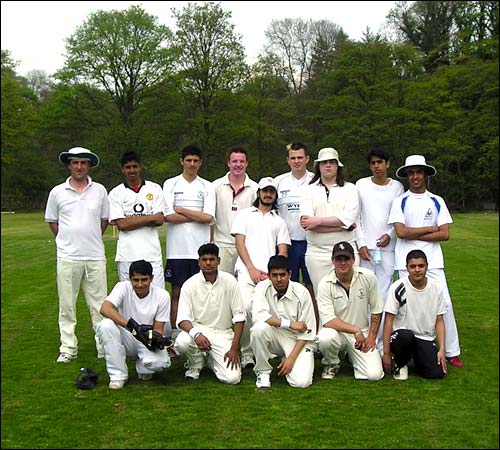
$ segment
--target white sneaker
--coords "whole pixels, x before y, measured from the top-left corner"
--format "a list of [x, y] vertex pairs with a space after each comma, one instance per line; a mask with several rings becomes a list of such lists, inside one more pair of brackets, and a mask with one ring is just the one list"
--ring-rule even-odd
[[241, 360], [241, 367], [244, 368], [252, 368], [255, 366], [255, 362], [253, 356], [251, 355], [242, 355]]
[[395, 368], [393, 375], [393, 378], [397, 380], [407, 380], [408, 378], [408, 368], [406, 365], [400, 368]]
[[339, 365], [335, 365], [331, 364], [333, 365], [324, 365], [321, 377], [323, 379], [329, 380], [334, 379], [340, 368], [340, 366]]
[[270, 378], [270, 374], [261, 372], [257, 373], [256, 386], [258, 388], [270, 388], [271, 386]]
[[187, 370], [185, 372], [185, 379], [196, 380], [198, 379], [200, 375], [201, 369], [197, 368], [187, 368]]
[[154, 374], [148, 374], [146, 373], [142, 374], [138, 373], [138, 379], [140, 380], [147, 381], [152, 379], [153, 375]]
[[75, 355], [71, 355], [67, 353], [62, 352], [57, 359], [56, 362], [61, 363], [67, 363], [77, 358], [77, 356]]
[[126, 382], [126, 380], [113, 380], [115, 381], [110, 381], [109, 386], [110, 389], [115, 389], [113, 390], [121, 389], [123, 388]]

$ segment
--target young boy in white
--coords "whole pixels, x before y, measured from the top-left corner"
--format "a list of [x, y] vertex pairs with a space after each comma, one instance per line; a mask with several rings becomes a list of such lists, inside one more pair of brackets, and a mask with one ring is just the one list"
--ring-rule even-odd
[[316, 321], [311, 297], [307, 289], [301, 284], [290, 280], [291, 274], [286, 257], [277, 254], [269, 259], [268, 267], [269, 279], [257, 284], [253, 298], [252, 313], [254, 324], [251, 329], [251, 343], [255, 356], [256, 362], [254, 370], [257, 378], [256, 384], [257, 388], [267, 388], [271, 386], [270, 377], [272, 367], [269, 361], [274, 355], [282, 358], [281, 362], [278, 367], [278, 376], [285, 376], [290, 386], [304, 388], [310, 386], [313, 380]]
[[[425, 276], [428, 268], [426, 254], [419, 249], [408, 252], [406, 265], [409, 275], [393, 283], [390, 288], [384, 311], [386, 315], [383, 336], [384, 349], [383, 364], [386, 371], [390, 372], [392, 368], [391, 351], [394, 355], [394, 379], [406, 380], [408, 376], [407, 363], [413, 358], [416, 372], [424, 378], [443, 378], [447, 371], [445, 352], [445, 330], [443, 316], [446, 311], [446, 306], [441, 285]], [[435, 343], [436, 335], [439, 343], [439, 351]]]
[[193, 380], [197, 380], [206, 360], [207, 365], [221, 382], [229, 384], [238, 384], [241, 379], [241, 369], [239, 355], [240, 340], [243, 330], [245, 315], [239, 287], [233, 275], [217, 269], [220, 263], [219, 250], [215, 244], [209, 243], [201, 246], [198, 251], [200, 272], [194, 275], [185, 282], [182, 288], [180, 297], [177, 324], [178, 328], [182, 330], [175, 341], [175, 345], [179, 353], [187, 358], [185, 378]]
[[128, 368], [126, 362], [126, 356], [136, 361], [135, 367], [140, 380], [150, 380], [153, 374], [171, 366], [170, 359], [165, 348], [159, 348], [155, 350], [148, 349], [139, 339], [139, 328], [149, 328], [162, 336], [165, 324], [169, 323], [170, 307], [170, 298], [168, 293], [165, 289], [152, 285], [153, 275], [152, 265], [148, 261], [140, 260], [132, 263], [129, 270], [130, 280], [118, 282], [105, 300], [101, 308], [101, 313], [105, 318], [101, 321], [98, 333], [105, 352], [106, 368], [110, 378], [109, 388], [121, 390], [128, 378]]
[[124, 281], [129, 280], [129, 268], [131, 263], [136, 260], [143, 259], [151, 263], [153, 267], [153, 283], [159, 287], [165, 287], [161, 246], [158, 234], [158, 227], [163, 225], [165, 204], [161, 185], [140, 178], [143, 168], [140, 157], [134, 152], [125, 152], [121, 160], [121, 169], [126, 181], [112, 189], [109, 195], [110, 214], [109, 218], [110, 224], [118, 226], [119, 232], [115, 260], [117, 264], [119, 280]]
[[430, 192], [426, 188], [428, 178], [437, 174], [435, 167], [427, 164], [425, 158], [421, 155], [409, 155], [405, 161], [405, 165], [396, 170], [396, 175], [401, 178], [408, 178], [409, 190], [393, 201], [388, 223], [394, 225], [398, 238], [395, 249], [395, 269], [399, 271], [399, 278], [406, 276], [406, 256], [412, 249], [420, 249], [425, 253], [428, 260], [427, 277], [439, 282], [443, 289], [447, 310], [444, 316], [446, 331], [446, 355], [451, 364], [457, 367], [462, 367], [463, 363], [460, 358], [460, 348], [458, 332], [451, 299], [444, 270], [444, 259], [440, 243], [449, 239], [449, 226], [453, 221], [443, 198]]
[[333, 379], [340, 367], [339, 351], [345, 350], [351, 361], [356, 379], [379, 380], [384, 376], [380, 355], [376, 348], [376, 339], [380, 323], [383, 306], [379, 286], [375, 275], [371, 270], [359, 267], [354, 267], [355, 261], [354, 248], [346, 240], [333, 246], [332, 258], [333, 269], [319, 283], [317, 299], [322, 328], [318, 331], [318, 344], [320, 352], [324, 355], [322, 361], [323, 366], [322, 379]]
[[[395, 228], [387, 223], [393, 200], [404, 193], [404, 188], [402, 183], [387, 176], [387, 172], [390, 165], [389, 156], [383, 151], [379, 149], [372, 149], [367, 157], [372, 176], [360, 179], [356, 183], [359, 196], [359, 220], [355, 229], [357, 246], [360, 258], [360, 266], [371, 270], [376, 274], [384, 304], [390, 286], [393, 280], [395, 260], [394, 250], [396, 242]], [[383, 320], [378, 332], [377, 349], [382, 352], [382, 342]], [[381, 255], [381, 261], [377, 263], [373, 260], [374, 250], [379, 248]]]
[[250, 328], [252, 324], [252, 296], [257, 283], [268, 278], [267, 265], [269, 258], [277, 253], [286, 256], [290, 241], [287, 227], [285, 222], [277, 213], [277, 194], [274, 181], [270, 176], [260, 179], [257, 197], [253, 207], [242, 210], [237, 214], [230, 233], [235, 236], [236, 247], [238, 252], [238, 257], [235, 268], [246, 314], [246, 318], [242, 341], [242, 364], [243, 368], [254, 366], [254, 362], [250, 342]]

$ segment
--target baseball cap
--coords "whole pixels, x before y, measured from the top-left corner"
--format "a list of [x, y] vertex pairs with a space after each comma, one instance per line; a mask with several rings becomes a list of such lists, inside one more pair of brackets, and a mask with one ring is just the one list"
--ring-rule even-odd
[[276, 183], [275, 183], [273, 178], [271, 177], [264, 177], [259, 181], [258, 186], [259, 189], [264, 189], [267, 187], [272, 187], [276, 190], [277, 188]]
[[332, 253], [332, 258], [335, 258], [340, 256], [344, 256], [349, 258], [353, 258], [354, 256], [354, 250], [351, 244], [345, 241], [343, 241], [334, 245]]
[[322, 161], [335, 160], [337, 161], [339, 167], [343, 167], [343, 165], [339, 159], [338, 151], [333, 148], [329, 147], [327, 148], [323, 148], [319, 151], [317, 159], [315, 159], [314, 163], [315, 165], [320, 162]]
[[99, 166], [99, 158], [96, 154], [85, 148], [81, 147], [75, 147], [65, 152], [61, 152], [59, 155], [59, 160], [62, 164], [67, 165], [69, 160], [73, 158], [89, 160], [92, 167]]

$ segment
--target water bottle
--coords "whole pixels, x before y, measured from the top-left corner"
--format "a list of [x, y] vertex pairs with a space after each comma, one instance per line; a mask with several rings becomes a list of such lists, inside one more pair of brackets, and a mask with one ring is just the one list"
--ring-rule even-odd
[[382, 254], [381, 250], [379, 246], [379, 241], [377, 241], [377, 246], [373, 252], [372, 259], [372, 261], [375, 266], [379, 266], [381, 264], [382, 260]]

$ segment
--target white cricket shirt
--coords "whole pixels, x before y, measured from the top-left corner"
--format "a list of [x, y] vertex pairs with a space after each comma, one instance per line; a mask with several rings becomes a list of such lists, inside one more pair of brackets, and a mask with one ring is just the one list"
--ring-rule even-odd
[[[123, 183], [112, 189], [108, 196], [109, 200], [110, 210], [109, 219], [110, 223], [118, 219], [134, 216], [146, 216], [164, 212], [165, 204], [162, 189], [159, 184], [144, 180], [142, 185], [138, 193]], [[132, 230], [120, 231], [118, 237], [115, 261], [134, 261], [142, 259], [149, 261], [162, 261], [161, 245], [158, 234], [158, 227], [148, 225]]]
[[81, 193], [75, 190], [69, 183], [70, 177], [68, 177], [65, 182], [56, 186], [50, 191], [45, 212], [45, 222], [58, 222], [58, 233], [55, 239], [58, 258], [81, 260], [105, 260], [105, 251], [102, 237], [101, 220], [108, 220], [109, 208], [107, 192], [104, 186], [88, 177], [88, 185]]

